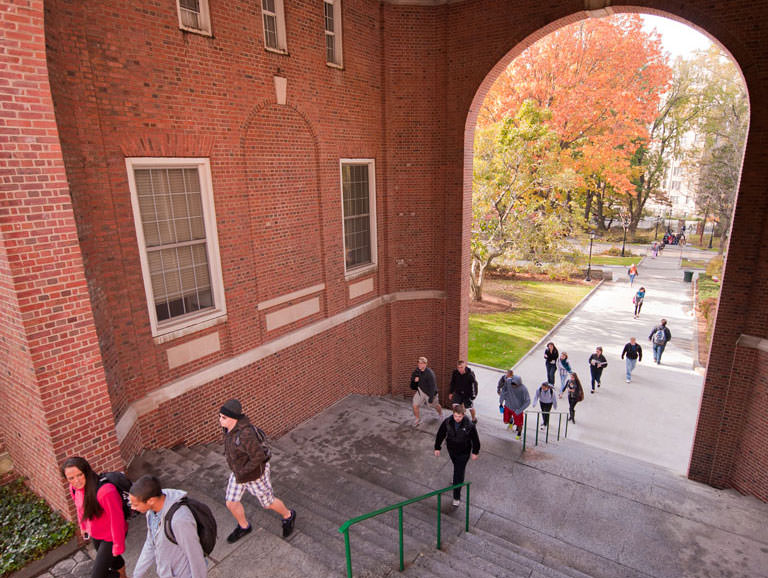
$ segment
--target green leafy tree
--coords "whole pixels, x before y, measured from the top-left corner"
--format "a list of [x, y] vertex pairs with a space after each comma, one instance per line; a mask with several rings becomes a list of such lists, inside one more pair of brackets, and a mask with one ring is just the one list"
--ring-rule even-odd
[[544, 260], [557, 253], [573, 225], [574, 219], [567, 190], [572, 187], [573, 173], [561, 167], [559, 137], [546, 123], [552, 113], [538, 107], [533, 100], [524, 101], [516, 116], [478, 129], [475, 138], [475, 157], [473, 179], [473, 219], [471, 253], [471, 291], [474, 299], [481, 300], [486, 269], [499, 257], [537, 260]]

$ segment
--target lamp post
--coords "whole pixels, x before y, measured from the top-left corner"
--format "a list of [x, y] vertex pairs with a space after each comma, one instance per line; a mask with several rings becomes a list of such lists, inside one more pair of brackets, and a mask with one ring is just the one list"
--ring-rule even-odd
[[621, 256], [624, 257], [625, 255], [625, 247], [628, 227], [630, 222], [628, 216], [624, 215], [623, 217], [622, 215], [623, 237]]
[[594, 232], [590, 232], [589, 236], [590, 240], [589, 253], [588, 268], [586, 276], [585, 281], [590, 282], [591, 280], [591, 259], [592, 253], [593, 243], [595, 236]]
[[712, 220], [712, 225], [708, 247], [710, 249], [714, 248], [713, 247], [713, 240], [715, 228], [715, 223], [714, 216]]

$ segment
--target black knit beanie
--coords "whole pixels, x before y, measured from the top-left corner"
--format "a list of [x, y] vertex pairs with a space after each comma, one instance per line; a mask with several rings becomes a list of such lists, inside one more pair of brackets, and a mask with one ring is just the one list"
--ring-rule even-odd
[[220, 410], [221, 414], [233, 419], [239, 419], [243, 417], [242, 408], [240, 401], [236, 399], [228, 399], [223, 405]]

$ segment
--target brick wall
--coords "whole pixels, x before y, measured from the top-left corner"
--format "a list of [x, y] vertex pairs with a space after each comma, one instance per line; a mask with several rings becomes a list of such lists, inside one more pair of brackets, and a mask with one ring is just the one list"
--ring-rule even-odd
[[[436, 6], [411, 6], [360, 0], [344, 0], [344, 71], [324, 66], [321, 8], [310, 0], [285, 2], [289, 56], [264, 51], [259, 4], [240, 0], [211, 3], [213, 38], [179, 31], [175, 2], [136, 2], [117, 10], [107, 0], [84, 3], [50, 0], [45, 3], [48, 65], [59, 132], [106, 381], [100, 412], [110, 403], [118, 420], [138, 401], [169, 384], [378, 296], [410, 291], [436, 291], [437, 298], [391, 303], [176, 398], [143, 415], [122, 442], [122, 456], [129, 459], [141, 446], [210, 439], [212, 419], [224, 394], [242, 396], [254, 417], [278, 434], [366, 381], [365, 393], [403, 392], [416, 355], [427, 354], [437, 374], [442, 393], [456, 358], [466, 356], [472, 130], [477, 109], [495, 76], [524, 48], [557, 27], [584, 17], [582, 1], [504, 3], [493, 0], [473, 0]], [[125, 156], [204, 156], [210, 158], [228, 315], [226, 323], [164, 343], [151, 337], [124, 161]], [[722, 409], [727, 390], [744, 392], [751, 384], [731, 369], [741, 333], [765, 337], [768, 304], [747, 297], [768, 287], [765, 263], [766, 198], [763, 192], [766, 113], [755, 106], [720, 306], [690, 476], [717, 485], [731, 485], [737, 454], [718, 449], [740, 443], [742, 431]], [[376, 162], [379, 267], [371, 274], [374, 290], [351, 301], [344, 272], [338, 158], [373, 158]], [[671, 11], [717, 36], [741, 64], [752, 102], [762, 102], [765, 35], [750, 23], [765, 21], [766, 6], [744, 0], [723, 7], [642, 0], [634, 5], [647, 12]], [[259, 302], [322, 283], [320, 313], [269, 332]], [[216, 331], [221, 350], [170, 370], [167, 349]], [[306, 393], [291, 386], [294, 367], [301, 379], [345, 377], [321, 389], [312, 409], [305, 404]], [[47, 186], [72, 225], [58, 149]], [[273, 84], [275, 74], [287, 79], [287, 105], [277, 105]], [[61, 243], [79, 268], [74, 232], [68, 227]], [[86, 317], [81, 282], [66, 303]], [[738, 488], [758, 494], [761, 481], [739, 474]], [[39, 2], [34, 5], [35, 33], [40, 31]], [[10, 279], [19, 277], [9, 248]], [[38, 36], [33, 59], [42, 57], [42, 40]], [[85, 343], [95, 343], [85, 322]], [[28, 302], [19, 300], [20, 318]]]
[[57, 465], [67, 456], [75, 453], [93, 459], [95, 467], [115, 467], [119, 465], [113, 418], [106, 389], [59, 143], [47, 74], [42, 2], [4, 1], [0, 13], [0, 32], [5, 47], [0, 55], [0, 145], [2, 149], [0, 192], [0, 292], [2, 376], [0, 380], [0, 401], [4, 410], [0, 427], [17, 472], [30, 478], [31, 488], [45, 496], [55, 508], [72, 512]]

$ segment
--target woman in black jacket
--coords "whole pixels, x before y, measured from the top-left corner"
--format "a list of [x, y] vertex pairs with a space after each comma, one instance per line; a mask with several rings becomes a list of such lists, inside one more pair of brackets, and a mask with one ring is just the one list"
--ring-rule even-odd
[[[445, 439], [449, 455], [454, 465], [453, 481], [452, 485], [464, 483], [466, 465], [469, 459], [477, 459], [480, 448], [480, 443], [476, 428], [472, 422], [465, 414], [465, 407], [461, 404], [453, 405], [453, 414], [442, 422], [437, 432], [434, 449], [435, 456], [439, 457], [442, 444]], [[454, 488], [452, 507], [458, 507], [460, 503], [461, 488]]]
[[544, 353], [547, 376], [547, 381], [553, 386], [555, 382], [555, 376], [557, 369], [557, 361], [559, 357], [559, 353], [553, 342], [548, 342]]

